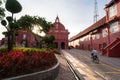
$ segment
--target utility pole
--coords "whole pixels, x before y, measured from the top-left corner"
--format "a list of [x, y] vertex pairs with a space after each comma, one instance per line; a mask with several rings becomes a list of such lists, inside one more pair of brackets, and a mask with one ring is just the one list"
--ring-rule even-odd
[[98, 14], [98, 5], [97, 0], [94, 0], [94, 15], [93, 18], [94, 16], [93, 21], [95, 24], [98, 20], [99, 15]]

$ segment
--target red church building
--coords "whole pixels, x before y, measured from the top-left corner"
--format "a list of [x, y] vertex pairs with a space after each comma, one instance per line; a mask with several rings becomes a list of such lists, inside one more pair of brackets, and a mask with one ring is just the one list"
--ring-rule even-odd
[[[55, 41], [54, 41], [56, 44], [58, 49], [68, 49], [68, 37], [69, 33], [67, 29], [65, 29], [64, 25], [60, 22], [59, 17], [56, 17], [56, 19], [54, 23], [53, 22], [53, 26], [50, 30], [46, 35], [46, 37], [48, 37], [52, 35], [55, 37]], [[18, 36], [15, 37], [15, 46], [22, 46], [35, 47], [39, 46], [37, 42], [39, 42], [42, 38], [38, 35], [37, 35], [32, 32], [24, 30], [18, 30], [17, 33], [18, 31]], [[0, 43], [1, 47], [2, 45], [7, 46], [7, 37], [4, 38], [0, 41], [1, 45]]]
[[58, 16], [57, 16], [54, 23], [53, 22], [53, 26], [50, 30], [46, 35], [48, 37], [52, 35], [55, 37], [55, 41], [54, 41], [57, 45], [58, 49], [68, 49], [68, 37], [69, 33], [67, 29], [66, 30], [64, 26], [60, 21]]
[[101, 54], [103, 55], [113, 57], [120, 57], [120, 0], [111, 0], [108, 4], [107, 3], [105, 7], [106, 15], [104, 17], [92, 25], [88, 27], [88, 28], [81, 32], [69, 39], [69, 46], [73, 46], [73, 47], [86, 50], [90, 50], [94, 48], [95, 48], [103, 53]]

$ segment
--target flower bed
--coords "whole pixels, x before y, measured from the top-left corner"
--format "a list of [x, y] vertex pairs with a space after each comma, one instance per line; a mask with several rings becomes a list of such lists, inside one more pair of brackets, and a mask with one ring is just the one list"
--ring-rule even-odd
[[41, 53], [41, 50], [35, 49], [29, 49], [31, 50], [27, 49], [23, 48], [24, 49], [15, 49], [11, 51], [8, 52], [4, 50], [5, 51], [0, 52], [0, 76], [1, 78], [5, 78], [21, 75], [31, 73], [38, 71], [46, 70], [47, 69], [53, 66], [57, 63], [57, 60], [54, 54], [50, 53], [51, 52], [43, 51]]

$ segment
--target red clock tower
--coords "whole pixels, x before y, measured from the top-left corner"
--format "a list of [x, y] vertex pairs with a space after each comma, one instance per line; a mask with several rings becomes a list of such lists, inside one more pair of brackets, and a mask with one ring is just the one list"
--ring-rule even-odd
[[68, 37], [69, 33], [67, 29], [66, 30], [64, 26], [60, 21], [58, 16], [57, 16], [54, 23], [53, 22], [53, 26], [50, 30], [46, 35], [48, 37], [52, 35], [55, 37], [55, 41], [54, 42], [58, 45], [56, 46], [60, 49], [67, 49], [68, 47]]

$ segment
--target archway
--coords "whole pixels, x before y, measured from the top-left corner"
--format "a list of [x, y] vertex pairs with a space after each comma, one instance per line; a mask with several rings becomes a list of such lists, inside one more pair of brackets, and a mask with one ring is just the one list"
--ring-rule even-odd
[[65, 49], [65, 43], [63, 41], [61, 44], [61, 49]]

